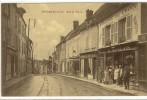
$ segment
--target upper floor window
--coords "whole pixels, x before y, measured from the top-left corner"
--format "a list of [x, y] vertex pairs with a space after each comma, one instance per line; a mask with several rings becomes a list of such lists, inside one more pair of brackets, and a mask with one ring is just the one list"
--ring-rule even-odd
[[16, 14], [15, 16], [15, 27], [17, 28], [18, 25], [16, 24], [18, 24], [17, 19], [18, 21], [17, 16]]
[[118, 30], [118, 26], [117, 22], [113, 22], [115, 23], [111, 24], [111, 44], [113, 44], [117, 43], [117, 36]]
[[110, 25], [109, 25], [105, 27], [105, 44], [107, 47], [110, 43]]
[[128, 15], [130, 16], [127, 16], [127, 26], [126, 39], [129, 40], [131, 39], [132, 35], [132, 15]]
[[118, 37], [119, 43], [127, 41], [126, 40], [126, 35], [125, 37], [126, 31], [126, 17], [122, 19], [119, 21], [118, 33]]
[[105, 33], [105, 28], [103, 28], [102, 31], [102, 43], [103, 47], [104, 45], [105, 37], [104, 39]]
[[21, 35], [21, 24], [19, 19], [18, 24], [18, 31]]

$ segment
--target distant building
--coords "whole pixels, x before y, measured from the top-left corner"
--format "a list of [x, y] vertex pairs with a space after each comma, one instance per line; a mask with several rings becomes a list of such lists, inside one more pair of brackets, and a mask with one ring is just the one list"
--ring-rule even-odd
[[65, 52], [65, 48], [66, 50], [65, 45], [65, 37], [62, 36], [61, 39], [60, 43], [56, 46], [56, 54], [57, 58], [56, 71], [59, 73], [65, 73], [66, 66], [65, 59], [65, 55], [66, 57]]
[[27, 37], [27, 43], [26, 41], [27, 45], [27, 49], [26, 47], [27, 54], [26, 58], [27, 56], [27, 61], [26, 59], [27, 63], [27, 73], [30, 73], [28, 74], [32, 73], [33, 75], [34, 71], [34, 64], [33, 60], [34, 62], [33, 55], [33, 43], [31, 39]]
[[18, 67], [19, 65], [18, 70], [20, 76], [23, 75], [25, 75], [27, 72], [27, 67], [26, 63], [27, 57], [27, 41], [26, 30], [26, 26], [27, 26], [23, 18], [23, 14], [27, 12], [22, 8], [17, 8], [17, 14], [18, 12], [17, 17], [17, 21], [18, 29], [17, 27], [18, 31], [18, 38], [19, 36], [18, 41]]

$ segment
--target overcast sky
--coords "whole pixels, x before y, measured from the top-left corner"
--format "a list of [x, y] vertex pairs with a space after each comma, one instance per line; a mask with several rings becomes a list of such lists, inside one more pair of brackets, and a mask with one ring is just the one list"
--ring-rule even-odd
[[[36, 23], [36, 27], [30, 30], [30, 37], [34, 43], [34, 50], [35, 58], [42, 60], [43, 59], [48, 59], [48, 56], [53, 54], [54, 48], [60, 41], [60, 36], [62, 35], [64, 36], [68, 34], [73, 28], [73, 22], [74, 20], [78, 20], [80, 24], [85, 20], [86, 16], [86, 10], [89, 9], [93, 10], [94, 12], [103, 4], [101, 3], [63, 3], [51, 4], [47, 3], [49, 4], [18, 4], [18, 7], [23, 7], [26, 11], [25, 15], [24, 13], [24, 18], [26, 22], [27, 26], [28, 24], [28, 20], [29, 18], [38, 20], [37, 21]], [[31, 26], [34, 24], [33, 20], [31, 20]], [[69, 11], [74, 11], [74, 13], [69, 13]], [[54, 13], [50, 13], [54, 11], [56, 12]]]

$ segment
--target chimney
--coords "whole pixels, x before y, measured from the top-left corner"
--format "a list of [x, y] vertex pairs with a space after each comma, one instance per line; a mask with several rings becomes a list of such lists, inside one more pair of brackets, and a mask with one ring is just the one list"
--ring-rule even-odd
[[93, 15], [93, 11], [88, 9], [86, 11], [86, 19], [88, 19]]
[[75, 30], [79, 25], [79, 21], [73, 21], [73, 30]]
[[61, 41], [66, 37], [62, 36], [61, 36]]

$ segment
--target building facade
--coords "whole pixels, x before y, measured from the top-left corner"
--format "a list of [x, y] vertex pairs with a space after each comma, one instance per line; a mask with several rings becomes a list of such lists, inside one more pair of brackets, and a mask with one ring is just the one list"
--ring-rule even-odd
[[26, 58], [27, 54], [27, 49], [26, 51], [27, 46], [27, 42], [26, 29], [26, 24], [23, 18], [23, 14], [26, 13], [24, 9], [22, 8], [17, 8], [17, 11], [18, 15], [17, 13], [18, 19], [17, 17], [18, 21], [17, 19], [18, 27], [18, 67], [19, 65], [18, 71], [20, 76], [25, 75], [26, 75], [27, 71], [27, 67], [26, 63], [27, 57]]
[[18, 60], [17, 55], [17, 48], [18, 46], [17, 41], [18, 43], [17, 38], [18, 38], [17, 29], [16, 18], [17, 8], [16, 4], [3, 4], [2, 7], [2, 25], [3, 23], [2, 28], [2, 37], [5, 37], [2, 40], [3, 44], [2, 45], [2, 64], [4, 65], [3, 68], [3, 78], [4, 82], [12, 78], [16, 77], [18, 72], [16, 71], [18, 71], [17, 60]]
[[27, 65], [26, 63], [27, 59], [26, 54], [27, 56], [27, 48], [26, 43], [27, 45], [26, 26], [27, 26], [23, 18], [23, 13], [24, 15], [25, 11], [23, 8], [19, 7], [17, 7], [17, 4], [13, 3], [14, 4], [9, 3], [9, 4], [4, 3], [6, 4], [2, 4], [2, 42], [2, 63], [2, 93], [4, 93], [5, 87], [5, 83], [6, 83], [14, 79], [23, 75], [26, 75], [27, 71]]
[[33, 60], [34, 62], [33, 55], [33, 43], [31, 39], [27, 37], [26, 42], [26, 47], [27, 45], [26, 52], [26, 58], [27, 66], [26, 71], [27, 69], [27, 74], [31, 74], [32, 73], [33, 75], [34, 71], [34, 64]]
[[65, 74], [66, 67], [65, 60], [65, 55], [66, 57], [65, 52], [66, 52], [65, 47], [65, 37], [61, 36], [61, 41], [60, 42], [56, 47], [56, 55], [54, 56], [58, 56], [57, 57], [56, 61], [57, 59], [56, 67], [56, 71], [59, 73]]
[[[102, 67], [104, 68], [112, 66], [117, 67], [120, 65], [124, 68], [127, 65], [129, 65], [131, 72], [131, 77], [130, 81], [132, 88], [138, 89], [142, 89], [147, 86], [146, 85], [142, 86], [144, 84], [146, 84], [146, 81], [141, 79], [141, 77], [145, 77], [146, 75], [146, 71], [145, 69], [143, 73], [142, 72], [140, 73], [141, 68], [140, 67], [140, 55], [142, 48], [139, 43], [138, 40], [138, 36], [142, 34], [142, 25], [140, 24], [146, 24], [146, 22], [141, 21], [142, 19], [142, 17], [140, 17], [146, 13], [141, 11], [145, 9], [146, 9], [144, 5], [146, 4], [134, 3], [132, 4], [121, 4], [118, 7], [118, 4], [114, 5], [114, 10], [116, 7], [120, 10], [115, 11], [115, 12], [107, 17], [107, 18], [100, 20], [99, 21], [98, 28], [99, 26], [99, 46], [98, 50], [99, 62], [99, 68]], [[101, 17], [103, 16], [107, 16], [105, 15], [101, 15]], [[146, 65], [145, 63], [144, 66]]]
[[[147, 51], [146, 43], [147, 27], [146, 29], [147, 24], [146, 19], [147, 13], [145, 9], [147, 9], [147, 4], [139, 3], [113, 3], [111, 4], [107, 3], [103, 5], [93, 14], [93, 11], [89, 10], [86, 11], [86, 18], [84, 22], [80, 25], [76, 24], [78, 25], [73, 24], [73, 30], [66, 35], [66, 47], [65, 45], [66, 51], [66, 72], [70, 73], [70, 75], [78, 75], [82, 78], [87, 77], [85, 78], [92, 79], [99, 79], [99, 72], [100, 68], [106, 69], [108, 67], [117, 67], [121, 65], [123, 69], [126, 65], [128, 65], [131, 72], [131, 77], [130, 82], [131, 88], [136, 89], [138, 89], [146, 91], [147, 85], [147, 72], [146, 61], [147, 55], [146, 51]], [[58, 49], [58, 53], [62, 49]], [[79, 22], [75, 22], [73, 23], [77, 23]]]

